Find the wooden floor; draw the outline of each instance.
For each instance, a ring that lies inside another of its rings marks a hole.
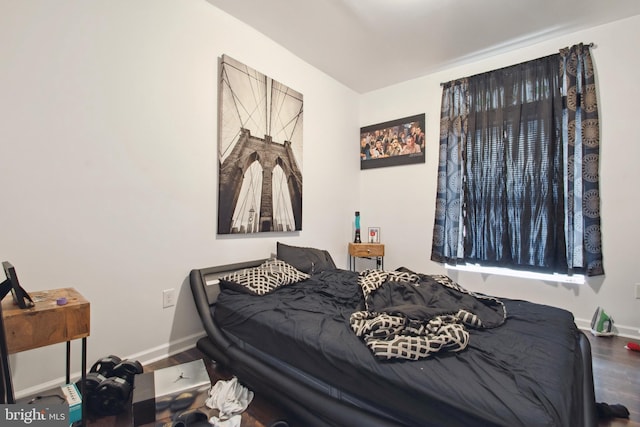
[[[592,348],[594,381],[596,401],[611,404],[623,404],[631,414],[629,419],[618,419],[601,420],[599,427],[640,427],[640,352],[634,352],[624,348],[625,344],[631,340],[619,337],[594,337],[588,333]],[[241,427],[268,427],[278,420],[287,419],[286,412],[269,402],[265,396],[256,396],[242,416]],[[150,372],[154,370],[198,359],[204,358],[213,383],[220,379],[228,379],[232,377],[227,373],[218,371],[214,364],[209,361],[201,352],[194,348],[149,365],[145,366],[145,372]],[[88,426],[95,427],[131,426],[131,414],[123,414],[117,417],[108,417],[89,421]],[[290,427],[304,427],[290,422]]]
[[[600,422],[600,427],[640,427],[640,352],[636,352],[625,349],[624,345],[632,340],[621,337],[595,337],[591,334],[587,333],[591,343],[595,394],[597,402],[604,402],[610,404],[622,404],[630,411],[630,419],[616,419]]]
[[[241,427],[269,427],[278,421],[289,420],[286,412],[273,403],[265,400],[264,396],[258,396],[256,395],[247,409],[242,415]],[[233,378],[230,373],[219,370],[213,362],[197,349],[193,348],[157,362],[144,366],[144,372],[152,372],[156,370],[200,359],[204,359],[208,371],[213,385],[219,380],[227,380]],[[99,418],[88,418],[87,427],[129,427],[133,426],[131,410],[115,416],[111,416]],[[159,420],[154,424],[147,424],[140,427],[164,426],[169,425],[169,420]],[[206,412],[210,415],[217,415],[215,411],[203,407],[201,411]],[[288,424],[292,427],[299,427],[295,425]]]

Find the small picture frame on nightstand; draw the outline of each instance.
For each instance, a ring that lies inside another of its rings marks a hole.
[[[370,243],[380,243],[380,228],[378,227],[369,227],[368,230],[368,237],[367,242]]]

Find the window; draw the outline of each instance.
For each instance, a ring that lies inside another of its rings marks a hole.
[[[437,197],[431,260],[453,265],[468,264],[550,273],[598,275],[603,274],[600,228],[598,170],[599,143],[598,116],[592,63],[588,47],[578,45],[557,54],[445,84],[443,89]]]

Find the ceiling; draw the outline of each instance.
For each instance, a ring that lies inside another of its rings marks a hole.
[[[640,14],[640,1],[636,0],[267,0],[206,0],[211,4],[244,22],[287,49],[300,58],[357,92],[363,93],[422,76],[459,64],[479,59],[593,26]],[[593,42],[597,45],[598,40],[575,40],[574,42]]]

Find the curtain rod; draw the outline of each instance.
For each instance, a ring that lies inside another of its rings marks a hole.
[[[593,42],[586,44],[586,45],[591,48],[595,48],[596,46],[594,42]],[[440,85],[441,87],[450,82],[441,82]],[[507,68],[512,66],[514,65],[509,65],[511,66],[501,67],[503,68]],[[500,70],[498,69],[496,70],[491,70],[494,71]],[[456,80],[460,80],[458,79],[453,79]],[[478,74],[482,74],[484,73],[480,73]],[[547,55],[550,56],[552,55]],[[513,64],[516,65],[518,64]],[[539,57],[538,59],[540,59]],[[525,62],[527,62],[526,60]],[[470,75],[469,77],[471,77]]]

